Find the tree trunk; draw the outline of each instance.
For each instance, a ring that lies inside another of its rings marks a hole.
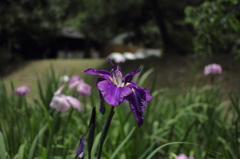
[[[160,8],[159,7],[158,0],[151,0],[151,6],[153,10],[156,22],[157,25],[161,33],[162,40],[164,47],[164,53],[171,54],[173,53],[184,54],[180,48],[170,39],[165,22],[164,14],[162,9]]]

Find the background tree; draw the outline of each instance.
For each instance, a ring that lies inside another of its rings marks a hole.
[[[76,0],[69,1],[53,0],[42,0],[38,1],[24,0],[2,0],[0,3],[0,12],[1,16],[0,23],[0,34],[1,38],[0,42],[0,46],[4,46],[9,48],[9,52],[20,51],[20,53],[25,59],[32,58],[42,58],[44,53],[47,54],[44,56],[49,56],[51,51],[47,50],[52,46],[51,44],[53,40],[63,27],[63,22],[68,18],[70,18],[74,15],[79,11],[81,7],[80,3]]]
[[[126,43],[132,42],[131,43],[147,47],[160,48],[164,48],[165,52],[170,53],[176,52],[178,53],[185,54],[193,51],[193,47],[191,43],[193,28],[188,24],[184,22],[185,15],[184,10],[187,5],[197,5],[202,2],[199,0],[192,1],[186,0],[180,2],[172,0],[168,1],[162,0],[144,0],[116,1],[101,0],[97,2],[89,0],[91,1],[84,1],[86,14],[85,15],[80,26],[80,30],[89,38],[100,42],[104,42],[121,33],[127,33],[128,36],[125,40]]]
[[[238,51],[240,47],[240,31],[239,33],[240,27],[240,2],[237,0],[217,0],[213,1],[206,1],[198,7],[187,7],[186,10],[187,17],[187,21],[193,24],[196,31],[196,35],[194,38],[194,51],[199,55],[207,55],[228,53],[238,53],[239,56],[240,54]]]

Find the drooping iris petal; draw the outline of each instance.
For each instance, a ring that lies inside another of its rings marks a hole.
[[[72,107],[76,109],[80,112],[82,109],[81,104],[79,100],[75,98],[70,96],[67,96],[65,97],[68,102]]]
[[[116,106],[120,104],[126,96],[127,96],[132,92],[130,88],[126,87],[119,87],[111,82],[112,81],[102,81],[97,84],[97,85],[107,103],[112,106]]]
[[[144,98],[145,96],[145,100],[144,101],[146,105],[152,98],[152,96],[150,94],[149,90],[148,90],[145,88],[137,86],[134,82],[131,82],[131,85],[128,86],[134,88],[137,90],[141,92],[144,92],[145,93]]]
[[[104,114],[106,110],[104,102],[104,98],[102,94],[101,95],[101,91],[99,91],[100,99],[100,111],[103,115]]]
[[[106,110],[104,102],[104,98],[103,95],[102,95],[100,90],[99,89],[100,103],[100,111],[103,115],[104,114]],[[107,79],[102,78],[98,78],[96,84],[96,85],[100,82],[105,80]]]
[[[67,111],[70,107],[70,105],[66,98],[66,96],[62,95],[57,95],[53,97],[51,103],[50,102],[50,107],[54,108],[55,109],[60,112],[62,112],[62,113]]]
[[[80,140],[79,145],[77,149],[75,158],[78,159],[76,158],[80,159],[83,159],[84,157],[84,145],[85,137],[84,136],[80,138]]]
[[[131,81],[132,81],[132,77],[141,71],[140,67],[139,69],[134,70],[132,73],[125,75],[123,79],[125,83],[127,83]]]
[[[130,107],[135,118],[137,122],[139,127],[141,127],[143,123],[145,113],[145,109],[146,105],[152,97],[150,95],[149,91],[144,88],[140,87],[136,85],[134,87],[133,83],[131,86],[132,88],[132,92],[127,98],[128,102],[129,100]]]
[[[136,95],[136,92],[134,92],[130,94],[128,98],[128,99],[130,106],[130,107],[135,118],[137,122],[139,127],[143,124],[144,116],[145,105],[142,103],[138,93]]]

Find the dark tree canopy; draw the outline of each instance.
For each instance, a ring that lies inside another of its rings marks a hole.
[[[0,46],[8,46],[11,50],[15,46],[20,47],[23,53],[23,57],[28,58],[39,58],[46,47],[50,46],[53,39],[59,33],[62,28],[64,21],[72,16],[78,12],[76,12],[80,7],[79,2],[74,0],[72,1],[50,0],[30,1],[32,0],[4,0],[0,2],[0,12],[1,16],[0,21],[0,34],[1,38],[0,42]],[[35,52],[30,53],[26,50],[31,47],[36,47]]]
[[[192,46],[190,45],[192,36],[192,27],[188,24],[184,22],[185,15],[184,10],[187,5],[197,5],[201,1],[192,1],[188,0],[180,1],[168,0],[170,1],[158,0],[143,0],[117,1],[110,1],[100,0],[99,3],[91,3],[91,5],[87,6],[87,12],[86,16],[83,20],[83,22],[80,28],[89,38],[99,41],[104,41],[109,39],[121,33],[128,33],[129,36],[126,38],[126,42],[129,42],[147,47],[151,47],[156,48],[164,47],[165,52],[170,52],[174,51],[182,54],[192,52]]]
[[[25,0],[2,0],[0,3],[0,12],[1,16],[0,21],[0,48],[8,48],[10,53],[15,50],[21,50],[22,58],[42,58],[44,53],[46,57],[53,57],[54,47],[53,43],[57,35],[67,26],[77,29],[80,33],[84,34],[86,39],[84,45],[87,50],[93,45],[100,47],[104,45],[107,41],[121,34],[127,35],[124,41],[127,44],[132,44],[150,48],[163,48],[166,54],[176,53],[184,55],[189,53],[208,54],[223,52],[236,52],[240,46],[239,35],[240,24],[239,19],[239,4],[238,0],[218,0],[214,1],[194,0],[184,0],[180,1],[172,0],[112,0],[73,0],[69,1],[55,0],[41,0],[37,1]],[[33,51],[27,50],[32,47]]]

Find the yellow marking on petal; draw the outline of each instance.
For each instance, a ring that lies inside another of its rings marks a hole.
[[[127,83],[126,86],[131,84],[132,83]]]
[[[109,77],[112,82],[113,82],[113,79],[110,77]]]
[[[135,94],[135,91],[132,87],[132,90]]]

